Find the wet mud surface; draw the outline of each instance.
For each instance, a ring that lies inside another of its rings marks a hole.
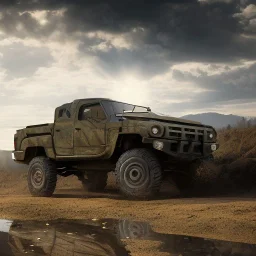
[[[153,231],[149,223],[127,220],[105,219],[95,219],[73,221],[69,220],[41,221],[18,221],[0,220],[0,235],[1,255],[5,256],[20,255],[42,256],[45,255],[59,255],[66,256],[70,255],[105,256],[123,256],[134,255],[133,251],[136,247],[129,247],[129,241],[135,242],[139,241],[143,244],[143,240],[155,243],[156,251],[163,255],[206,256],[219,256],[223,255],[228,256],[251,256],[256,255],[256,244],[238,243],[227,241],[197,237],[160,233]]]

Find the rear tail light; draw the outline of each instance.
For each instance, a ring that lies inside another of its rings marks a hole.
[[[17,148],[17,140],[18,139],[14,138],[14,150],[18,149]]]

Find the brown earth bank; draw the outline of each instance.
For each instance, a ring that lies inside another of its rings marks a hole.
[[[107,218],[124,219],[149,222],[156,233],[177,234],[256,244],[256,191],[255,187],[256,179],[256,154],[255,150],[256,140],[256,128],[251,129],[222,131],[219,135],[220,149],[215,155],[216,163],[203,162],[198,170],[194,186],[185,192],[181,192],[168,181],[165,181],[159,197],[150,201],[133,201],[125,199],[116,191],[114,176],[109,175],[108,186],[104,193],[91,193],[85,192],[76,177],[59,178],[56,192],[52,198],[39,198],[31,197],[28,192],[25,172],[10,172],[4,171],[0,172],[0,218],[7,219],[34,220],[75,219]],[[131,255],[170,255],[159,251],[162,243],[149,241],[126,241],[127,248],[131,251]]]
[[[241,158],[256,158],[256,126],[251,128],[247,128],[241,129],[236,128],[218,131],[218,141],[221,147],[214,153],[215,159],[218,163],[230,163]]]

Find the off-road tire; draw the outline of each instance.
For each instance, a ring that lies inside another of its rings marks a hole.
[[[95,173],[89,173],[88,172],[87,177],[89,179],[82,181],[82,184],[85,190],[91,192],[100,192],[104,190],[107,184],[108,174],[104,172],[99,172]]]
[[[141,148],[126,151],[124,154],[123,153],[117,162],[115,172],[117,185],[122,194],[128,197],[136,199],[146,199],[150,198],[158,193],[160,189],[162,181],[162,169],[157,159],[151,151]]]
[[[30,192],[32,196],[43,197],[51,197],[54,192],[56,186],[57,180],[57,173],[55,165],[55,163],[51,160],[45,157],[34,157],[29,164],[27,182],[28,180],[28,187]],[[37,178],[38,175],[41,176],[41,180]]]

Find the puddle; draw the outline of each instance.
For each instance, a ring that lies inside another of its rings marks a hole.
[[[162,245],[157,249],[162,252],[167,252],[171,255],[188,256],[256,256],[256,245],[239,243],[177,235],[156,233],[151,228],[149,224],[141,222],[137,222],[126,220],[102,219],[92,219],[90,220],[79,220],[75,221],[59,220],[46,222],[30,221],[16,221],[0,220],[0,242],[1,256],[9,256],[31,255],[35,256],[48,255],[55,256],[59,255],[63,256],[74,255],[80,256],[84,255],[103,256],[124,256],[133,255],[133,252],[128,252],[124,246],[130,239],[134,239],[160,241]]]

